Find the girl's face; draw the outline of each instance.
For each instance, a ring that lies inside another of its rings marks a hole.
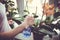
[[[44,12],[45,12],[47,16],[55,14],[54,13],[54,5],[52,3],[50,6],[49,4],[46,8],[45,6]]]
[[[13,24],[13,20],[11,19],[12,20],[8,20],[9,25],[10,24]]]

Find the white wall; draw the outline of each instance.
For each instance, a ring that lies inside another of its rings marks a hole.
[[[24,0],[15,0],[17,1],[18,11],[21,17],[23,15],[24,5]]]

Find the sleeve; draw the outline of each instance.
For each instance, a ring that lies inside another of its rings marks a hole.
[[[4,33],[5,32],[11,30],[10,26],[9,25],[7,20],[6,13],[5,5],[0,3],[0,12],[2,16],[0,21],[1,21],[3,25],[2,26],[1,31],[2,29]],[[2,18],[3,16],[3,20]]]
[[[0,12],[0,33],[2,31],[3,23],[3,17]]]

